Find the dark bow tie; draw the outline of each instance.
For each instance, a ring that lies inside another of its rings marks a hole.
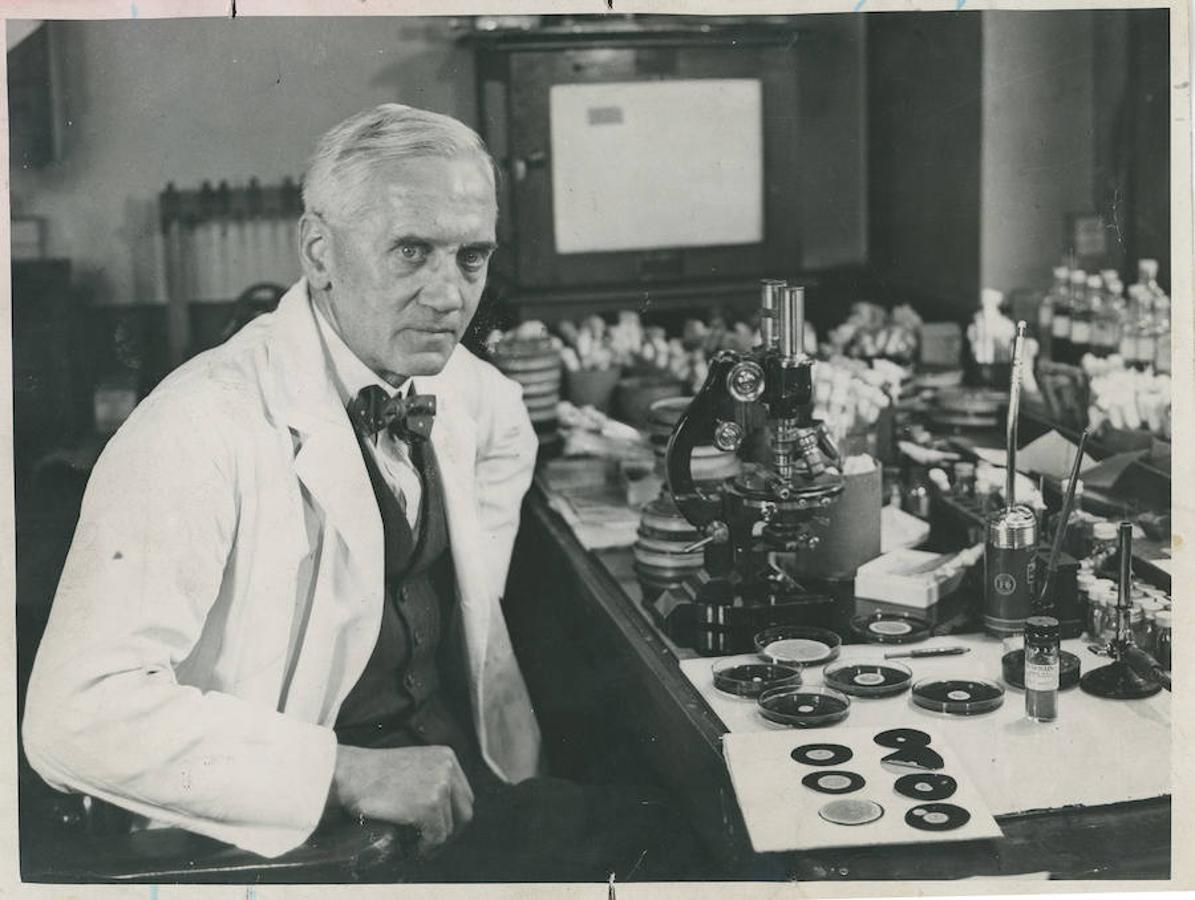
[[[436,399],[434,395],[415,395],[405,398],[399,394],[388,398],[386,391],[377,385],[370,385],[363,388],[348,406],[349,415],[359,430],[368,437],[385,429],[401,440],[411,443],[427,440],[430,436],[436,411]]]

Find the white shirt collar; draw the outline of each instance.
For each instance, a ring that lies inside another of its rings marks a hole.
[[[400,388],[395,388],[366,366],[344,341],[309,294],[309,301],[330,362],[334,381],[344,403],[349,403],[366,386],[375,385],[383,388],[388,396],[394,396],[402,390],[412,388],[412,382],[408,378]]]

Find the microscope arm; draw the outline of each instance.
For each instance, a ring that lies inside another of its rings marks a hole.
[[[735,404],[726,391],[727,375],[738,360],[738,355],[730,351],[721,351],[711,360],[707,377],[702,387],[679,420],[670,438],[666,455],[666,475],[669,489],[677,507],[683,517],[701,529],[723,518],[723,502],[720,494],[702,491],[693,479],[691,465],[693,450],[699,445],[713,443],[715,427],[718,420],[735,419]]]

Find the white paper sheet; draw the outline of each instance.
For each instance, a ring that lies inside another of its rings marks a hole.
[[[1060,718],[1051,724],[1036,723],[1025,718],[1023,692],[1007,687],[1003,707],[993,712],[971,717],[946,716],[914,706],[909,693],[886,699],[853,698],[849,718],[838,725],[804,732],[832,741],[837,730],[852,726],[932,728],[939,730],[956,750],[995,815],[1075,805],[1097,805],[1170,795],[1171,697],[1166,691],[1145,700],[1120,701],[1095,698],[1074,687],[1059,697]],[[914,672],[914,680],[929,676],[979,677],[1000,681],[1002,642],[982,636],[936,637],[908,647],[967,645],[972,652],[961,656],[901,661]],[[724,695],[713,687],[710,658],[683,660],[679,666],[732,733],[786,730],[761,718],[754,702]],[[873,645],[846,645],[840,659],[876,660],[897,647]],[[1085,640],[1063,641],[1063,648],[1079,656],[1084,671],[1107,663],[1087,651]],[[822,666],[806,669],[806,683],[822,685]]]
[[[549,93],[555,249],[562,254],[760,243],[763,238],[763,101],[761,81],[755,79],[686,79],[662,81],[553,85]]]
[[[894,751],[873,742],[880,729],[842,727],[832,728],[832,737],[826,729],[787,730],[783,733],[728,735],[724,740],[724,754],[753,848],[758,852],[776,852],[838,846],[866,846],[995,838],[1003,835],[953,748],[937,729],[922,727],[931,738],[931,746],[947,765],[940,771],[953,777],[959,785],[954,795],[942,801],[965,809],[971,816],[964,826],[948,831],[924,831],[906,823],[906,813],[925,801],[905,797],[893,788],[897,778],[914,770],[894,772],[884,767],[881,759]],[[843,825],[824,820],[817,811],[826,804],[839,799],[870,800],[884,809],[882,817],[862,825]],[[790,752],[801,744],[828,742],[849,746],[854,756],[846,763],[826,767],[810,766],[792,760]],[[866,784],[857,791],[836,795],[821,793],[802,784],[803,777],[820,769],[851,772],[864,777]]]

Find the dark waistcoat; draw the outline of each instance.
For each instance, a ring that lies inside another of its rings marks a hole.
[[[417,534],[413,534],[396,497],[384,481],[368,448],[361,448],[383,521],[385,544],[385,595],[379,639],[362,675],[341,706],[335,727],[338,743],[364,747],[395,747],[437,743],[452,747],[463,760],[476,752],[470,721],[455,584],[439,470],[429,441],[412,449],[412,457],[422,477],[423,491]]]

